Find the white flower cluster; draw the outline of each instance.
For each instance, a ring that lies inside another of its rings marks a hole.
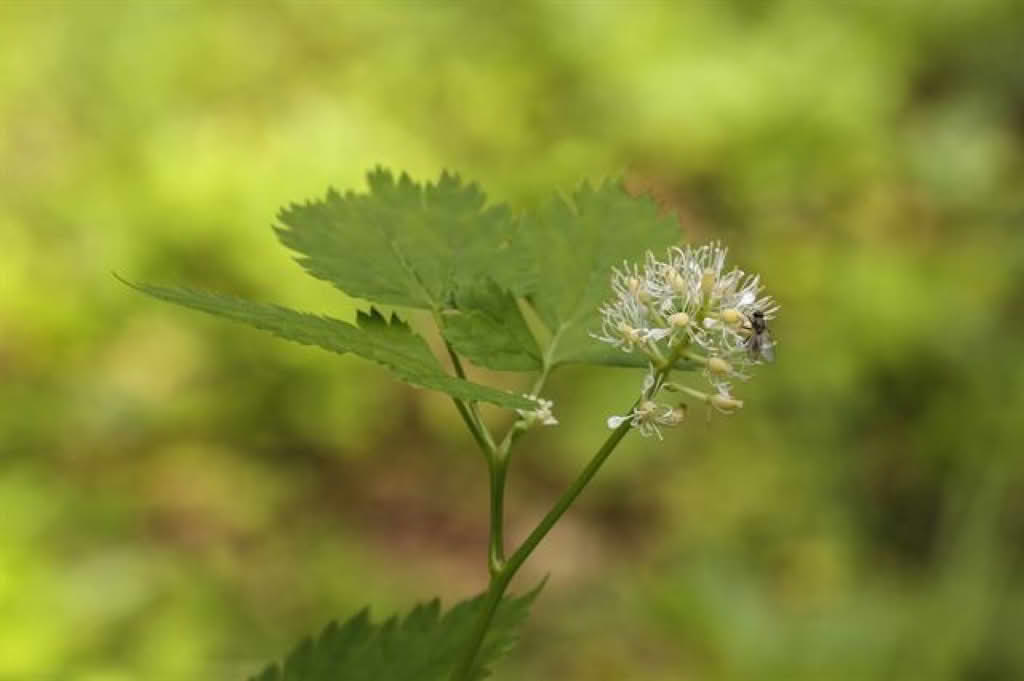
[[[558,425],[559,422],[552,412],[553,404],[553,400],[546,400],[530,394],[523,394],[523,397],[533,401],[537,404],[537,408],[532,410],[516,409],[526,428],[536,424],[547,426]]]
[[[650,360],[651,372],[645,380],[640,403],[628,416],[609,419],[609,426],[617,427],[629,419],[644,435],[658,434],[657,425],[675,425],[682,417],[674,408],[653,402],[653,398],[665,385],[663,378],[679,358],[698,363],[714,389],[713,395],[677,386],[673,388],[703,400],[720,411],[731,412],[743,405],[729,395],[732,381],[748,379],[751,366],[772,359],[774,345],[766,324],[774,318],[779,308],[772,297],[763,295],[759,275],[746,273],[738,268],[725,269],[727,250],[716,241],[702,246],[670,249],[664,262],[648,251],[643,265],[624,263],[621,269],[614,268],[611,282],[614,298],[601,307],[602,322],[601,333],[592,336],[626,352],[643,352]]]

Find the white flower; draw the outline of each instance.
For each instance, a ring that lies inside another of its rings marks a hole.
[[[538,406],[536,409],[530,410],[517,409],[516,411],[526,424],[527,427],[531,426],[536,423],[546,426],[558,425],[558,421],[553,415],[552,411],[553,405],[553,401],[543,399],[533,395],[525,394],[523,396],[535,402]]]
[[[764,289],[760,282],[760,275],[748,274],[737,268],[723,272],[726,251],[715,244],[721,255],[713,259],[716,266],[709,269],[713,276],[708,298],[707,314],[703,321],[704,331],[696,342],[710,355],[728,359],[738,370],[756,363],[759,359],[751,356],[748,347],[754,313],[760,311],[766,322],[774,319],[779,308],[773,297],[761,295]],[[733,376],[745,381],[746,377],[741,371]]]
[[[622,271],[614,267],[611,285],[616,297],[615,302],[605,304],[600,310],[602,317],[602,335],[590,334],[595,338],[619,348],[626,352],[631,352],[638,346],[643,346],[648,343],[656,343],[668,336],[669,330],[661,327],[651,306],[652,292],[645,272],[641,272],[638,267],[624,263]]]
[[[750,379],[749,370],[762,359],[750,350],[755,314],[759,312],[765,323],[774,320],[779,307],[771,296],[764,295],[759,275],[746,273],[738,268],[726,269],[727,249],[716,241],[697,247],[671,248],[663,262],[648,251],[642,265],[626,263],[620,268],[613,268],[611,283],[613,297],[600,308],[602,318],[601,333],[591,336],[627,352],[641,352],[660,370],[672,358],[689,359],[703,366],[702,374],[715,389],[719,411],[733,411],[743,404],[728,393],[731,381]],[[656,421],[655,414],[639,407],[625,417],[612,417],[621,423],[628,418],[639,428]],[[644,387],[645,400],[649,400],[658,392]]]
[[[733,364],[719,356],[708,357],[702,373],[702,374],[712,386],[717,388],[724,386],[728,387],[731,379],[747,380],[749,375],[737,369]],[[744,354],[739,356],[739,361],[744,364],[749,363],[744,350]],[[734,362],[736,358],[734,355]]]
[[[685,419],[685,407],[682,405],[675,407],[657,403],[651,400],[643,400],[628,414],[624,416],[613,416],[608,418],[607,424],[610,429],[617,429],[627,421],[645,437],[654,435],[663,440],[659,426],[672,427],[679,425]]]
[[[778,306],[770,296],[761,296],[762,288],[759,275],[749,275],[737,268],[725,270],[727,251],[717,241],[698,247],[673,248],[668,251],[666,261],[660,261],[649,251],[642,266],[625,262],[621,268],[613,268],[611,283],[614,298],[600,308],[602,319],[601,333],[591,336],[628,352],[639,350],[654,358],[659,355],[650,346],[691,343],[710,355],[730,361],[737,371],[731,378],[744,380],[743,368],[755,363],[747,351],[753,312],[760,311],[768,322],[775,317]]]
[[[730,385],[726,384],[716,386],[717,392],[709,397],[709,404],[721,413],[730,414],[743,407],[743,401],[735,399],[729,392]]]

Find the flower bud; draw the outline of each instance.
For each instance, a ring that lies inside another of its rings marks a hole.
[[[659,420],[661,424],[668,426],[675,426],[680,424],[685,419],[686,413],[686,405],[680,402],[680,405],[666,411]]]
[[[683,295],[687,288],[685,280],[678,271],[672,268],[669,272],[667,277],[670,285],[675,292],[679,295]]]
[[[731,365],[726,361],[718,357],[710,357],[707,362],[707,366],[708,370],[715,374],[726,375],[732,373],[733,369]]]
[[[645,415],[645,416],[650,414],[656,410],[658,405],[654,401],[650,400],[644,400],[641,404],[637,406],[635,410],[637,414]]]
[[[626,421],[630,420],[628,416],[612,416],[607,419],[607,427],[610,429],[616,429],[620,426]]]
[[[669,316],[668,321],[675,328],[684,328],[690,324],[690,316],[684,312],[679,312]]]
[[[708,268],[704,270],[701,280],[701,290],[705,298],[709,297],[714,287],[716,275],[714,269]]]
[[[743,401],[734,399],[728,395],[719,393],[711,396],[710,403],[717,409],[725,413],[730,413],[743,407]]]
[[[618,330],[622,338],[628,342],[633,343],[639,343],[642,339],[639,332],[624,322],[621,322],[618,326]]]
[[[530,428],[537,423],[546,426],[558,425],[558,420],[554,416],[552,410],[554,401],[542,399],[534,395],[528,394],[522,396],[534,401],[538,408],[531,410],[516,409],[521,418],[517,425],[521,426],[520,430],[525,430]]]
[[[727,308],[721,312],[720,317],[726,323],[735,326],[739,325],[743,320],[743,316],[739,311],[734,308]]]

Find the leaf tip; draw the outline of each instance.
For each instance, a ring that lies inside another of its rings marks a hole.
[[[132,282],[121,276],[117,271],[111,270],[110,273],[113,278],[119,282],[123,284],[132,288],[137,288],[137,286]]]

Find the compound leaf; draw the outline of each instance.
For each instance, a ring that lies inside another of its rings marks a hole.
[[[283,244],[298,253],[297,260],[312,276],[328,281],[349,295],[381,303],[439,310],[459,284],[487,276],[515,295],[522,295],[532,286],[529,250],[521,247],[518,224],[504,205],[486,206],[486,198],[476,184],[464,184],[458,176],[444,172],[436,183],[416,184],[404,173],[396,180],[391,172],[379,167],[367,174],[369,193],[329,191],[323,200],[291,205],[278,213],[281,226],[274,228]]]
[[[601,344],[588,335],[600,328],[599,306],[611,295],[610,280],[611,268],[627,260],[641,260],[647,250],[658,252],[677,242],[680,236],[678,223],[669,216],[659,216],[657,206],[647,198],[629,196],[620,181],[604,183],[595,189],[585,182],[568,200],[558,196],[539,209],[524,216],[523,229],[529,240],[536,265],[538,285],[528,298],[553,335],[552,364],[583,363],[630,365],[627,359],[601,349]]]
[[[455,350],[478,365],[498,370],[524,371],[540,369],[542,365],[541,352],[532,333],[523,317],[515,296],[503,290],[490,279],[460,287],[451,297],[454,307],[442,312],[443,334]]]
[[[437,390],[465,400],[488,402],[502,407],[530,409],[536,405],[520,396],[445,374],[422,338],[414,333],[407,324],[394,315],[389,322],[374,308],[368,313],[359,313],[357,326],[330,317],[301,312],[277,305],[258,303],[233,297],[187,289],[177,289],[125,282],[130,286],[153,297],[259,328],[283,338],[307,345],[315,345],[340,354],[350,352],[384,365],[401,380],[415,386]]]
[[[328,625],[317,639],[305,639],[279,664],[270,665],[249,681],[447,681],[461,657],[484,605],[484,595],[458,603],[442,615],[438,599],[418,605],[405,618],[393,617],[380,624],[372,623],[365,609],[340,625],[334,622]],[[490,675],[489,668],[514,645],[530,605],[539,591],[540,587],[523,596],[502,599],[489,632],[480,649],[470,678],[477,681]]]

